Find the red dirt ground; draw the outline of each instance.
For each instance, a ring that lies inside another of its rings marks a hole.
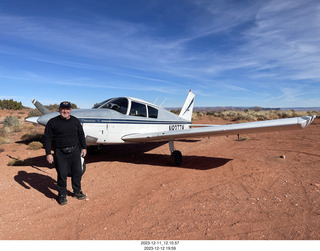
[[[0,240],[138,240],[232,240],[320,240],[320,120],[316,119],[309,127],[303,130],[274,133],[251,134],[247,140],[238,141],[236,136],[224,137],[204,138],[196,142],[176,142],[174,146],[184,154],[182,166],[176,167],[171,165],[168,143],[145,153],[141,153],[119,147],[115,148],[104,148],[99,155],[90,154],[86,157],[87,169],[82,182],[83,190],[87,195],[87,200],[80,201],[68,195],[68,205],[61,206],[57,203],[56,172],[52,165],[47,164],[44,157],[44,150],[28,150],[26,143],[21,141],[21,137],[29,128],[17,133],[10,134],[11,143],[0,145],[0,199]],[[193,123],[227,123],[219,119],[213,120],[206,118],[198,119]],[[27,160],[23,166],[7,166],[8,162],[13,159]],[[0,111],[0,121],[11,112]],[[36,126],[32,130],[43,132],[44,127]],[[68,190],[72,191],[70,178],[68,180]],[[23,114],[16,114],[23,117],[27,115],[27,111]]]

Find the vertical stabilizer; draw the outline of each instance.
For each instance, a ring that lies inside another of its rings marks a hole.
[[[50,113],[50,111],[39,102],[37,100],[33,99],[32,102],[39,111],[44,115]]]
[[[190,91],[192,90],[190,90],[185,102],[183,106],[179,115],[181,117],[189,121],[191,121],[192,117],[193,110],[194,104],[195,94]]]

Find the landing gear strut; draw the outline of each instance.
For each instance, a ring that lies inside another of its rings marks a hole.
[[[180,166],[182,162],[182,155],[180,151],[174,149],[174,141],[169,141],[169,146],[170,150],[173,163],[176,166]]]

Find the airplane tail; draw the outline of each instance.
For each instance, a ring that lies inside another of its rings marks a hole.
[[[50,113],[50,111],[39,102],[37,100],[33,99],[32,102],[39,111],[44,115]]]
[[[195,94],[190,91],[192,90],[190,90],[185,102],[183,106],[179,115],[180,117],[185,119],[189,121],[191,121],[192,117],[193,110],[194,104]]]

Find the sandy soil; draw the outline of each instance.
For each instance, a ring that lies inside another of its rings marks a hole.
[[[69,194],[67,205],[61,206],[57,203],[56,174],[54,167],[46,163],[43,150],[28,150],[26,142],[21,141],[21,136],[28,130],[43,132],[44,127],[37,126],[30,129],[30,125],[21,132],[10,134],[11,143],[0,145],[0,200],[0,240],[80,240],[123,240],[153,240],[157,239],[168,240],[242,240],[255,239],[271,240],[320,239],[320,120],[316,119],[312,125],[303,130],[275,133],[251,134],[247,140],[240,141],[234,136],[226,137],[204,138],[196,142],[176,142],[174,146],[184,154],[183,164],[179,167],[171,166],[168,143],[144,153],[120,147],[113,148],[109,147],[103,148],[101,153],[96,155],[90,154],[86,158],[87,170],[83,177],[83,190],[87,195],[87,200],[80,201],[73,197],[69,178],[68,183]],[[193,122],[219,124],[227,121],[202,118]],[[8,162],[14,158],[26,161],[23,166],[7,166]],[[0,111],[0,121],[11,112]],[[24,117],[28,115],[26,111],[17,115]]]

